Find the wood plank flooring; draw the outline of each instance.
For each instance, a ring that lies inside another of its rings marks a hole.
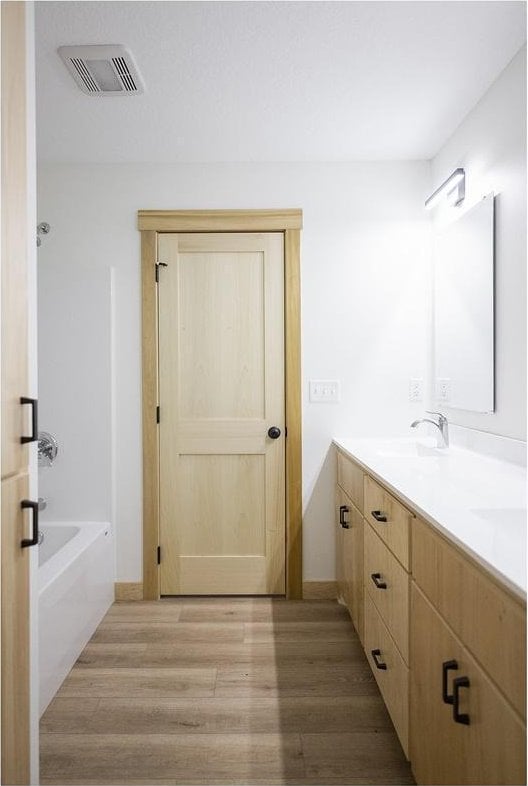
[[[413,784],[413,778],[346,610],[333,601],[289,601],[266,598],[185,598],[148,602],[121,602],[113,605],[41,719],[41,783],[45,786],[56,784],[153,784],[226,785],[259,784]]]

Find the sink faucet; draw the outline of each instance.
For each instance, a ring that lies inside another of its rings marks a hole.
[[[411,428],[415,428],[422,423],[429,423],[437,427],[440,433],[437,436],[437,448],[445,448],[449,447],[448,419],[443,414],[436,412],[427,411],[429,414],[434,415],[439,419],[437,420],[426,418],[416,420],[411,424]]]

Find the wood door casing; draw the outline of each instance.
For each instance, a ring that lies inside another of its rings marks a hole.
[[[180,233],[159,236],[159,258],[168,265],[160,273],[159,296],[160,482],[161,594],[283,594],[285,590],[284,367],[284,257],[282,233]],[[273,424],[283,430],[280,438],[272,441],[266,433]]]

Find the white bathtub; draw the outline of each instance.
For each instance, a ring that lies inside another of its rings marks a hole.
[[[40,683],[39,698],[40,714],[43,713],[114,599],[114,551],[111,527],[108,522],[42,522],[40,529],[44,534],[44,540],[39,549],[39,675]]]

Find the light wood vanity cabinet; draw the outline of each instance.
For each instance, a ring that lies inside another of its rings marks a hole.
[[[407,509],[378,483],[367,475],[365,475],[364,489],[365,511],[365,518],[373,529],[386,544],[402,565],[409,570],[409,550],[410,526],[413,516]]]
[[[522,717],[526,719],[526,608],[440,536],[433,532],[431,527],[417,519],[413,526],[413,577],[422,590],[457,635],[474,655]]]
[[[361,468],[341,453],[337,452],[337,480],[338,484],[361,513],[363,512],[364,474]]]
[[[344,516],[352,531],[338,524],[337,558],[339,591],[355,622],[362,617],[358,604],[363,605],[363,646],[403,748],[409,759],[418,784],[526,784],[526,605],[431,526],[412,513],[405,505],[347,456],[338,452],[337,522]],[[361,561],[363,581],[359,580]],[[349,536],[356,531],[356,542]]]
[[[389,631],[405,662],[409,662],[409,575],[370,527],[366,525],[364,540],[364,580],[366,589]]]
[[[410,527],[413,515],[379,484],[366,474],[364,480],[365,525],[364,544],[365,628],[365,648],[368,659],[405,753],[408,757],[409,725],[408,698],[409,670],[409,547]]]
[[[364,643],[365,651],[377,683],[386,705],[406,756],[408,757],[409,739],[409,669],[368,592],[365,595],[365,639]]]
[[[525,728],[520,718],[468,651],[413,582],[412,594],[411,693],[411,764],[418,784],[525,784],[526,754]]]
[[[411,618],[411,762],[418,784],[518,784],[526,782],[526,734],[525,719],[526,661],[526,607],[501,587],[483,570],[474,564],[424,522],[415,520],[412,535],[412,565],[413,579]]]
[[[348,609],[355,628],[362,643],[364,638],[363,587],[363,522],[362,513],[339,483],[336,490],[336,573],[338,588],[338,596]],[[351,485],[348,481],[358,473],[348,471],[347,463],[352,464],[338,453],[338,465],[343,471],[338,474],[338,480],[342,481],[353,494],[358,503],[362,504],[362,489],[363,477],[361,472],[361,486],[356,483]]]

